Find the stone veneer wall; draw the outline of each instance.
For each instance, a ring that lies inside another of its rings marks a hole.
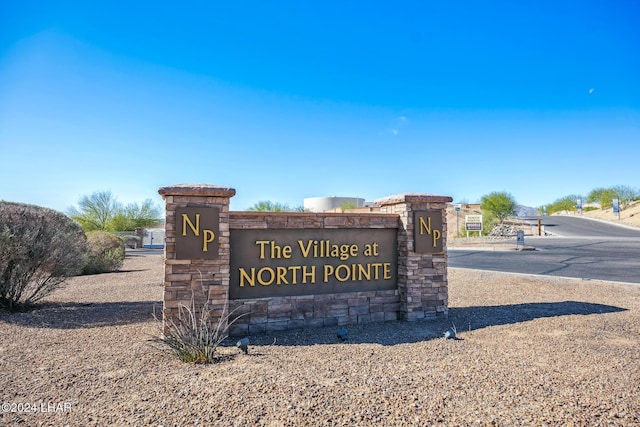
[[[276,297],[234,300],[230,301],[230,310],[236,315],[240,316],[230,327],[230,335],[243,335],[307,327],[331,326],[364,323],[376,321],[397,320],[401,305],[398,290],[391,290],[296,296]],[[307,213],[237,212],[230,212],[230,228],[232,233],[234,229],[355,229],[386,228],[397,229],[399,225],[398,216],[394,214]]]
[[[236,193],[233,188],[196,184],[187,184],[160,188],[159,192],[166,202],[165,286],[163,316],[166,328],[168,320],[177,319],[180,305],[191,307],[192,300],[198,311],[208,300],[214,316],[222,316],[228,308],[235,316],[243,315],[229,328],[232,335],[250,334],[285,329],[318,326],[330,326],[400,319],[413,320],[447,315],[448,296],[446,240],[443,241],[444,252],[437,254],[417,253],[413,251],[413,211],[440,210],[442,214],[442,238],[446,239],[446,203],[453,201],[450,197],[421,194],[401,194],[375,200],[385,214],[371,213],[352,214],[328,213],[283,213],[229,212],[229,200]],[[263,229],[267,228],[282,229],[362,228],[397,228],[398,254],[398,289],[389,291],[356,292],[320,295],[277,297],[229,301],[230,259],[230,229]],[[219,207],[219,257],[215,259],[175,259],[175,212],[178,207]]]

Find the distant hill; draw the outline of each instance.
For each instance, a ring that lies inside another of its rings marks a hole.
[[[515,216],[520,217],[534,216],[538,214],[536,208],[529,207],[521,205],[517,205],[516,208],[515,212]]]

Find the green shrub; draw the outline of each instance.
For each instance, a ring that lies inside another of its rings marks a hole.
[[[32,205],[8,202],[0,202],[0,307],[12,311],[25,307],[41,299],[60,286],[66,278],[78,274],[84,266],[86,250],[86,237],[81,227],[67,216],[51,209]]]
[[[87,262],[83,270],[83,274],[97,274],[116,271],[122,267],[125,256],[125,250],[124,241],[119,237],[107,232],[101,231],[92,231],[87,234]]]

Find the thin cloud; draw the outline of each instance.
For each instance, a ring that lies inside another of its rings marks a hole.
[[[405,116],[399,116],[394,119],[394,123],[392,128],[388,131],[387,132],[394,136],[397,136],[400,132],[400,131],[409,121],[407,117]]]

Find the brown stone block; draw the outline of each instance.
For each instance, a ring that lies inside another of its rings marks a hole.
[[[169,274],[165,275],[165,280],[173,282],[178,281],[189,281],[192,279],[191,274]]]
[[[370,304],[369,307],[369,312],[372,313],[376,313],[383,312],[383,304]]]
[[[385,320],[385,313],[381,311],[379,312],[371,313],[371,318],[372,322],[381,322]]]
[[[286,313],[268,314],[267,318],[267,322],[269,322],[286,321],[291,320],[290,313]]]
[[[399,296],[393,295],[395,296],[374,297],[370,299],[370,305],[381,304],[396,303],[400,301],[400,300]]]
[[[285,320],[278,320],[276,321],[270,321],[264,324],[267,332],[280,331],[288,330],[287,329],[289,321]]]
[[[417,310],[419,311],[413,311],[405,313],[404,316],[405,320],[410,321],[414,321],[420,319],[424,319],[425,317],[425,312],[421,310]]]
[[[357,323],[359,324],[368,323],[372,322],[371,314],[363,314],[357,316]]]
[[[269,316],[274,315],[278,315],[283,313],[287,314],[291,312],[293,307],[291,303],[287,302],[288,303],[280,304],[269,304],[268,307],[268,312]]]
[[[348,315],[346,316],[342,316],[338,317],[338,325],[343,326],[341,325],[346,325],[357,324],[357,315]]]
[[[292,310],[289,314],[289,319],[292,320],[303,320],[307,317],[305,313],[305,312],[294,310]]]
[[[348,223],[347,217],[341,216],[329,216],[324,218],[324,224],[325,228],[334,228],[343,227],[347,225]]]
[[[250,324],[249,327],[249,333],[253,335],[256,334],[263,334],[267,332],[266,323],[262,323],[260,324]]]
[[[164,303],[164,308],[166,309],[170,309],[177,308],[181,305],[180,304],[177,300],[165,300]]]
[[[284,296],[282,297],[270,297],[267,301],[269,306],[274,305],[278,305],[290,303],[291,301],[289,296]]]
[[[359,292],[355,293],[355,298],[366,298],[368,299],[372,297],[376,296],[376,291],[366,291],[364,292]]]
[[[369,303],[369,298],[365,297],[358,297],[354,298],[351,298],[347,299],[347,302],[349,307],[356,306],[368,305]]]
[[[354,306],[349,308],[348,313],[350,315],[361,315],[370,314],[369,307],[368,305],[363,305],[361,306]]]
[[[304,300],[296,300],[292,301],[293,309],[294,310],[300,312],[313,312],[314,308],[314,302],[311,298],[311,300],[306,299]]]
[[[192,261],[189,259],[177,259],[175,260],[165,260],[165,264],[168,265],[190,265]]]
[[[349,314],[349,310],[350,309],[347,308],[343,309],[333,309],[325,310],[323,314],[327,317],[341,317],[348,316]]]
[[[323,320],[323,326],[327,327],[331,327],[338,326],[338,321],[337,317],[325,317]]]
[[[249,315],[250,323],[250,324],[254,324],[265,323],[269,320],[266,314],[258,313],[253,313],[253,312]]]
[[[178,301],[182,301],[189,302],[189,306],[191,301],[192,297],[196,303],[199,302],[203,303],[205,300],[204,296],[200,297],[196,294],[196,295],[189,290],[179,290],[176,294],[176,298]]]
[[[384,315],[384,320],[387,321],[394,321],[398,320],[398,312],[385,312]]]
[[[261,313],[264,314],[268,313],[268,305],[267,301],[258,301],[250,304],[251,309],[251,313],[255,313],[257,314]]]
[[[323,318],[319,318],[315,317],[317,318],[309,318],[305,319],[304,324],[305,327],[321,327],[325,326],[324,324],[324,320]]]
[[[275,228],[273,229],[282,228],[286,228],[287,224],[287,218],[284,216],[270,216],[266,218],[266,223],[269,229],[270,228]]]
[[[383,306],[383,310],[384,312],[399,311],[400,309],[400,303],[393,303],[389,304],[384,304]]]
[[[349,307],[347,300],[334,300],[336,301],[327,302],[324,307],[326,309],[348,309]]]
[[[319,229],[323,227],[324,223],[324,222],[321,218],[313,217],[306,217],[304,220],[304,227],[306,228],[315,229]]]
[[[249,333],[249,324],[243,324],[235,323],[231,325],[230,324],[228,331],[230,336],[241,336],[248,335]]]
[[[289,320],[287,323],[287,329],[299,329],[304,327],[305,326],[305,322],[304,319],[292,319],[294,320]]]

